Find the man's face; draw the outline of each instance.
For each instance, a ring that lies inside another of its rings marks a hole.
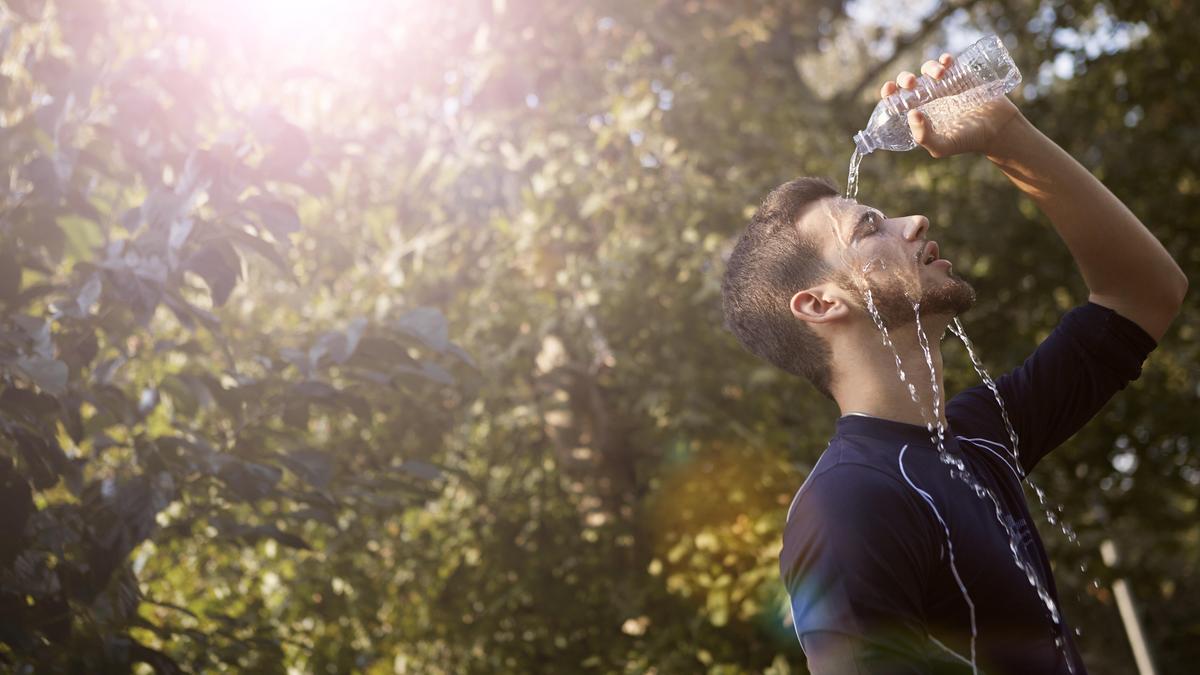
[[[942,315],[948,318],[963,312],[973,305],[975,296],[973,288],[954,273],[951,263],[942,257],[937,243],[927,237],[929,224],[925,216],[888,217],[875,208],[851,200],[835,197],[820,200],[807,210],[799,225],[818,239],[827,261],[836,272],[839,284],[860,299],[865,298],[864,290],[869,289],[874,303],[888,327],[909,324],[915,320],[914,303],[919,301],[922,315]]]

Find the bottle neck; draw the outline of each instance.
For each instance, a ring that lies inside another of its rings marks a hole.
[[[857,152],[861,155],[866,155],[871,153],[879,147],[874,141],[869,134],[864,131],[860,131],[853,136],[853,140],[856,146]]]

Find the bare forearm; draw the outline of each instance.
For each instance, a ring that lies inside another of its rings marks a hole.
[[[1109,306],[1141,325],[1158,340],[1178,311],[1187,287],[1186,277],[1162,245],[1131,211],[1096,178],[1066,152],[1018,114],[993,139],[988,156],[1022,192],[1029,196],[1048,217],[1073,256],[1088,287],[1093,301]]]

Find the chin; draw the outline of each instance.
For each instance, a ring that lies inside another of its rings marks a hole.
[[[947,323],[953,318],[969,310],[976,303],[976,293],[972,286],[960,278],[952,277],[935,287],[924,289],[920,299],[920,309],[922,317],[943,317]],[[881,317],[888,327],[893,328],[914,323],[916,318],[911,295],[906,292],[899,282],[873,288],[872,293]]]
[[[945,314],[951,317],[959,315],[969,310],[976,303],[976,294],[974,288],[964,280],[952,277],[943,285],[926,293],[922,300],[922,308],[936,314]]]

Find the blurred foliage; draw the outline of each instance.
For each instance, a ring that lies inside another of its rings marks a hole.
[[[854,132],[882,80],[935,54],[965,28],[1004,34],[1027,79],[1015,96],[1027,116],[1105,181],[1165,243],[1193,279],[1200,265],[1193,218],[1200,195],[1200,101],[1191,31],[1200,18],[1193,2],[948,1],[910,18],[883,2],[678,0],[538,3],[527,0],[351,2],[350,21],[304,37],[265,39],[239,3],[164,0],[9,0],[0,7],[0,385],[0,662],[16,672],[404,672],[805,673],[776,569],[783,513],[830,433],[836,411],[807,386],[754,361],[719,327],[722,256],[763,194],[796,174],[843,176]],[[1200,656],[1197,371],[1198,306],[1192,301],[1136,382],[1034,474],[1081,538],[1077,547],[1042,522],[1066,605],[1093,674],[1131,672],[1133,665],[1107,584],[1118,575],[1130,579],[1161,671],[1182,672]],[[873,156],[864,164],[862,197],[889,212],[927,213],[948,253],[981,293],[965,324],[993,373],[1015,366],[1086,291],[1062,245],[1040,215],[979,157],[939,160],[909,153]],[[976,382],[964,349],[946,342],[951,391]],[[1106,569],[1095,551],[1109,537],[1121,547],[1123,566]]]

